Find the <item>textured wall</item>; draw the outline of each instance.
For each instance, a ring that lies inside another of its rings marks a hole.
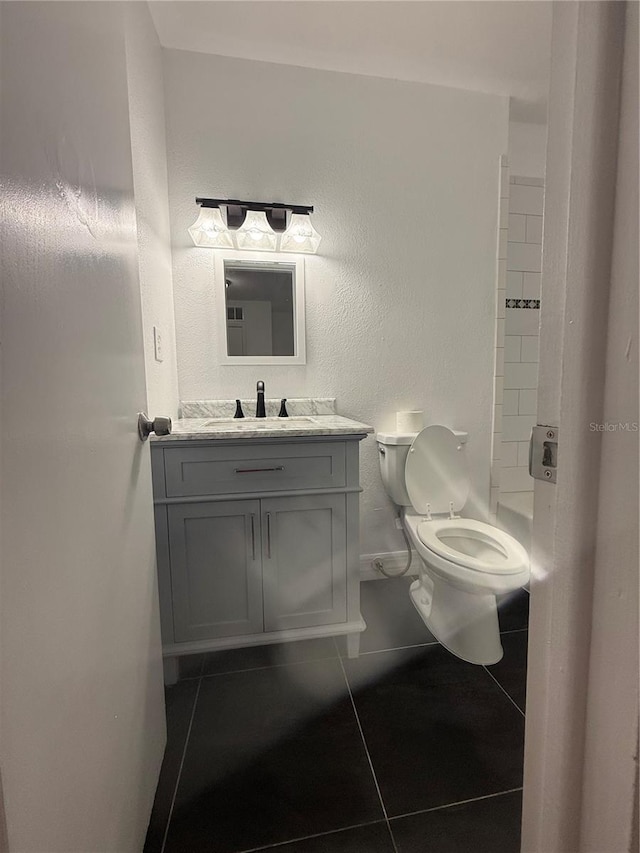
[[[547,128],[546,124],[540,124],[512,121],[509,125],[509,141],[508,155],[511,174],[528,176],[540,178],[544,178],[546,163],[546,148]]]
[[[186,399],[250,396],[258,379],[265,379],[268,396],[337,396],[338,411],[379,427],[393,427],[395,410],[424,408],[427,423],[439,422],[470,431],[468,453],[476,499],[474,512],[485,512],[488,499],[495,311],[495,273],[499,156],[507,150],[507,99],[450,89],[169,50],[164,52],[169,178],[180,397]],[[319,255],[306,258],[307,310],[307,365],[294,367],[218,366],[213,307],[213,252],[193,247],[186,229],[196,219],[195,195],[315,204],[314,223],[323,237]],[[376,444],[370,437],[362,445],[362,553],[393,551],[404,547],[379,477]]]
[[[149,11],[147,3],[130,3],[126,5],[127,23],[127,62],[132,154],[138,243],[138,257],[142,306],[148,407],[150,416],[161,415],[176,417],[178,409],[178,390],[168,197],[165,120],[161,49]],[[154,347],[154,326],[160,330],[163,362],[156,361]]]
[[[136,413],[146,403],[122,3],[3,3],[2,18],[2,375],[2,631],[1,760],[10,849],[22,853],[141,850],[163,751],[165,730],[149,450],[136,436]]]

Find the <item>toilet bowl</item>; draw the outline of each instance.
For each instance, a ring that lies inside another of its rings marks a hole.
[[[468,497],[469,483],[464,452],[465,433],[455,433],[443,425],[428,426],[418,434],[378,433],[377,438],[383,483],[393,501],[402,508],[401,517],[406,532],[420,559],[419,577],[410,587],[411,599],[426,625],[440,643],[461,659],[476,664],[492,664],[501,659],[503,652],[500,640],[496,596],[512,592],[526,584],[529,578],[529,558],[523,546],[507,533],[489,524],[459,515]]]

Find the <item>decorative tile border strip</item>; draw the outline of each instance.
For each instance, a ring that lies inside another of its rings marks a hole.
[[[524,299],[506,298],[506,308],[540,309],[540,299]]]

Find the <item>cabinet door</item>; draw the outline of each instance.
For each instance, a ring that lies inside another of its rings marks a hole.
[[[263,631],[260,541],[260,502],[248,500],[174,505],[168,507],[169,539],[171,558],[171,579],[174,615],[174,634],[177,642],[255,633]]]
[[[301,628],[346,621],[346,538],[345,495],[323,495],[266,499],[262,500],[263,587],[265,630],[271,631],[292,628]]]

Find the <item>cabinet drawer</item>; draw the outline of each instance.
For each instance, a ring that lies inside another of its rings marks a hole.
[[[345,485],[345,448],[343,442],[324,442],[283,445],[258,444],[253,442],[240,446],[201,447],[193,448],[164,448],[166,495],[170,497],[225,494],[286,490],[341,487]]]

